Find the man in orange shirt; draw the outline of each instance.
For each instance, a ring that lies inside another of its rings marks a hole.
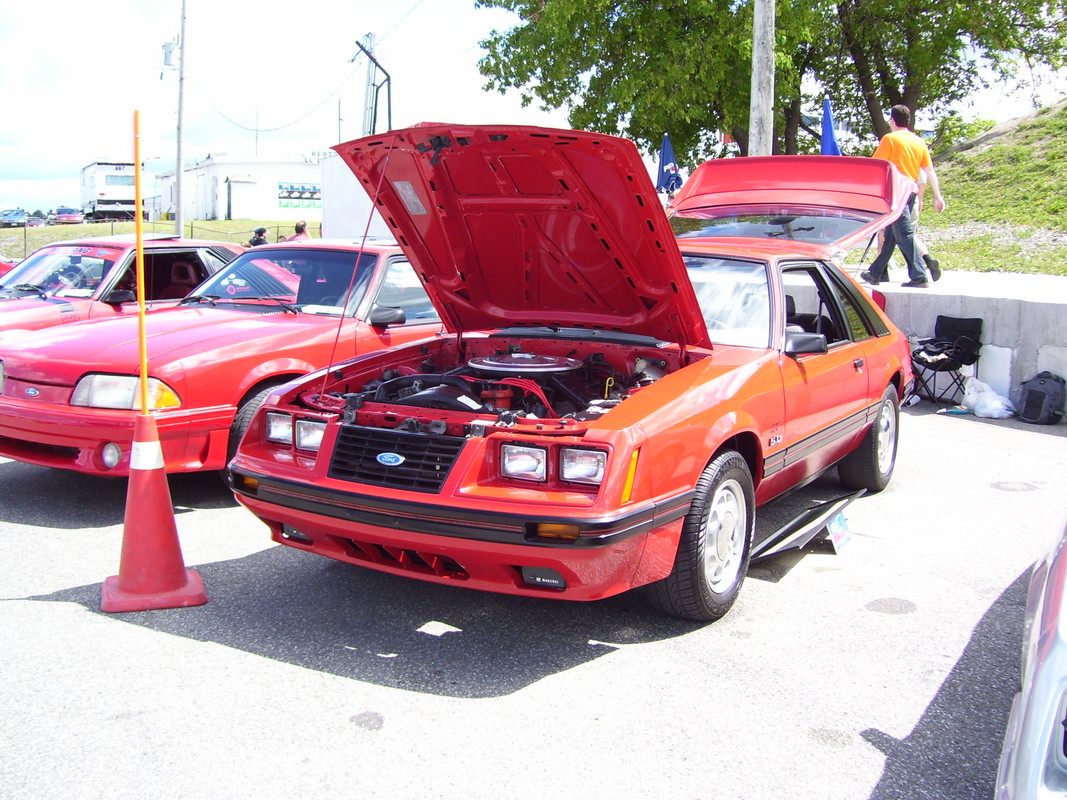
[[[890,161],[904,174],[918,182],[921,172],[925,173],[929,187],[933,193],[935,209],[939,212],[944,210],[945,204],[926,144],[919,136],[909,130],[911,119],[910,109],[904,105],[896,105],[891,108],[890,133],[883,136],[873,156]],[[870,285],[877,285],[887,277],[889,259],[895,246],[899,247],[908,267],[909,280],[901,286],[912,288],[928,288],[929,281],[915,236],[912,218],[917,196],[913,194],[900,217],[886,229],[882,247],[870,266],[860,277]],[[930,275],[936,282],[941,273],[936,261],[930,260]]]

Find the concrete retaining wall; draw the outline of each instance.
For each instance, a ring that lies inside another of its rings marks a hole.
[[[932,336],[936,317],[942,315],[983,319],[982,349],[977,367],[977,378],[1018,404],[1022,382],[1045,370],[1067,378],[1067,277],[1002,273],[969,273],[945,272],[939,281],[926,290],[901,288],[899,283],[882,283],[877,288],[886,298],[885,310],[890,317],[912,340]]]

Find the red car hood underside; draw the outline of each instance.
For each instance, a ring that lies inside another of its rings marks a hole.
[[[636,147],[628,140],[587,132],[511,126],[475,126],[428,124],[353,141],[334,147],[357,176],[418,270],[447,327],[458,332],[522,325],[594,328],[647,335],[685,345],[707,345],[707,332],[670,225]]]

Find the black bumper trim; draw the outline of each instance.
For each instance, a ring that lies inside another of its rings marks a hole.
[[[283,480],[244,470],[231,470],[231,485],[237,494],[293,510],[395,530],[432,535],[499,543],[552,547],[604,547],[647,532],[683,517],[688,512],[693,493],[689,492],[661,504],[643,507],[631,513],[596,519],[576,519],[572,517],[531,517],[526,515],[456,509],[446,506],[407,501],[397,501]],[[559,541],[528,536],[527,528],[537,523],[578,524],[579,530],[578,541]],[[236,475],[254,479],[259,484],[255,492],[244,491]]]

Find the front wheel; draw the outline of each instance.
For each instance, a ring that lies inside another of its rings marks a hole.
[[[227,452],[227,466],[220,471],[219,475],[224,484],[228,485],[227,469],[229,461],[233,458],[242,439],[257,411],[275,387],[271,385],[261,389],[240,404],[230,429]]]
[[[689,513],[685,517],[675,563],[670,575],[649,587],[651,603],[660,611],[680,618],[703,622],[714,621],[724,616],[735,602],[748,569],[755,522],[755,509],[753,483],[747,462],[738,452],[728,451],[719,455],[705,468],[697,482]]]
[[[845,487],[851,489],[863,489],[872,494],[886,489],[894,471],[897,448],[899,420],[899,400],[895,386],[889,385],[884,392],[878,408],[876,419],[858,447],[838,463],[839,478]]]

